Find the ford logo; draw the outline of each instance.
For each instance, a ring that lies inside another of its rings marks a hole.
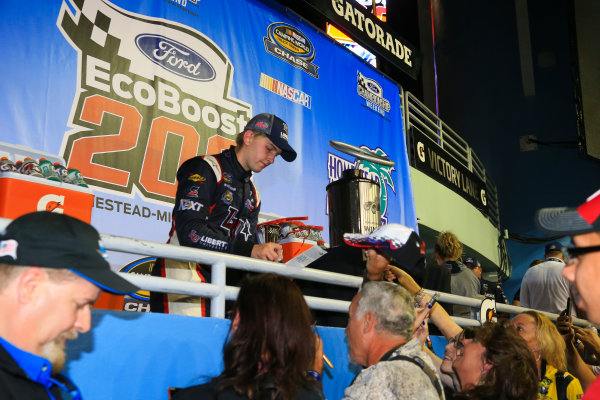
[[[144,55],[154,63],[175,74],[183,77],[198,81],[210,81],[214,79],[216,74],[214,69],[205,58],[190,48],[178,42],[160,35],[146,34],[141,34],[136,37],[135,41],[138,48]]]
[[[382,94],[382,89],[378,84],[368,80],[366,80],[366,85],[369,91],[377,95],[381,96]]]

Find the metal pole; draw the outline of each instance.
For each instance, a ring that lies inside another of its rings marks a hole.
[[[211,276],[212,280],[212,284],[220,288],[218,295],[211,299],[211,317],[220,318],[225,318],[225,297],[226,275],[226,265],[223,261],[212,264],[212,271]]]

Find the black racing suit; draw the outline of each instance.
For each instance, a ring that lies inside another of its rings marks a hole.
[[[169,242],[185,246],[230,253],[249,257],[256,240],[256,228],[260,206],[260,196],[251,180],[252,172],[244,170],[237,160],[234,145],[217,155],[195,157],[183,162],[177,173],[178,184],[174,208]],[[161,293],[151,293],[151,303],[152,311],[165,312],[164,299]],[[163,260],[159,259],[152,271],[153,276],[167,276]],[[204,266],[198,266],[198,272],[202,281],[210,282],[210,271]]]

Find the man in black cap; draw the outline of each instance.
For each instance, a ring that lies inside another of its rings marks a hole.
[[[520,303],[522,307],[532,308],[543,311],[558,314],[566,308],[568,298],[571,292],[571,283],[561,275],[563,269],[565,265],[562,249],[563,245],[559,242],[551,242],[545,246],[545,261],[527,270],[521,282]]]
[[[464,261],[465,266],[471,270],[478,277],[480,281],[480,294],[489,297],[493,297],[496,303],[501,303],[506,304],[508,303],[503,291],[499,283],[486,280],[482,278],[482,274],[483,270],[481,265],[478,259],[471,257],[466,257]]]
[[[90,310],[101,290],[119,294],[129,294],[140,289],[111,270],[96,230],[88,224],[70,216],[47,212],[35,212],[19,217],[8,225],[4,235],[0,235],[0,396],[2,400],[80,398],[78,389],[68,378],[60,374],[65,360],[65,343],[90,330],[91,316]]]
[[[256,244],[256,228],[261,203],[259,194],[251,180],[253,172],[259,172],[273,163],[279,154],[288,163],[296,159],[296,153],[288,142],[288,128],[286,123],[275,115],[263,113],[253,117],[236,139],[236,145],[216,155],[197,156],[184,162],[177,172],[178,184],[169,243],[257,258],[270,261],[278,261],[282,255],[281,245],[274,243]],[[151,308],[153,312],[162,312],[186,315],[207,316],[206,300],[192,296],[163,294],[152,292],[151,297]],[[210,269],[199,264],[163,259],[158,259],[151,275],[189,281],[210,282]]]

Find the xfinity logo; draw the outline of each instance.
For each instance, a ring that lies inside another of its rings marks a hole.
[[[143,54],[153,62],[171,72],[183,77],[198,81],[212,81],[215,77],[215,71],[205,58],[190,48],[178,42],[159,35],[147,34],[142,34],[137,36],[135,40],[138,48]]]

